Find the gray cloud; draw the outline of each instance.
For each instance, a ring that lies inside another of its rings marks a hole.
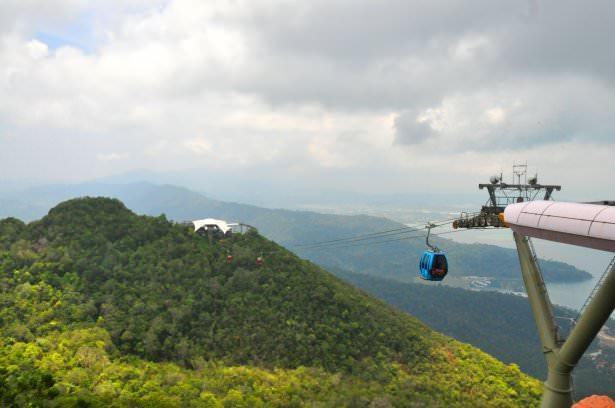
[[[417,114],[415,111],[407,111],[399,115],[395,120],[394,125],[396,138],[395,139],[396,143],[412,145],[415,144],[419,144],[436,135],[437,134],[432,128],[428,121],[418,121]]]
[[[48,26],[63,20],[73,14],[79,7],[80,0],[50,0],[42,2],[25,1],[17,0],[4,0],[0,6],[0,34],[14,31],[15,30],[31,30],[32,23],[40,24]]]
[[[305,4],[289,3],[281,7],[256,10],[253,17],[253,29],[260,34],[264,42],[286,54],[297,55],[305,54],[320,57],[326,57],[338,61],[348,61],[361,65],[374,58],[402,57],[430,47],[429,41],[441,39],[447,41],[462,34],[482,31],[495,22],[500,15],[509,15],[524,9],[522,3],[497,4],[484,1],[417,1],[389,0],[376,3],[368,0],[351,1],[347,0],[333,2],[318,0]]]
[[[343,171],[346,182],[355,175],[375,175],[365,182],[381,185],[375,174],[386,178],[391,189],[408,187],[395,178],[411,169],[416,175],[439,160],[442,181],[450,173],[492,172],[513,159],[543,160],[545,153],[588,146],[583,156],[599,162],[613,146],[615,91],[612,85],[615,49],[609,43],[615,32],[608,19],[614,15],[615,3],[599,0],[589,6],[572,1],[496,2],[486,0],[448,1],[367,0],[311,1],[166,1],[163,8],[160,1],[130,0],[137,12],[107,1],[53,0],[37,11],[31,2],[9,1],[0,6],[0,174],[52,174],[54,178],[99,176],[136,167],[158,170],[207,167],[222,168],[231,162],[237,172],[266,168],[268,177],[283,177],[284,173],[315,185]],[[78,16],[85,14],[96,28],[89,39],[100,42],[88,53],[69,47],[48,47],[35,40],[37,30],[70,31],[67,26],[84,27]],[[447,161],[430,156],[435,149],[447,151]],[[558,157],[562,162],[575,159],[575,150]],[[565,164],[552,163],[553,167],[565,171]],[[586,163],[589,173],[594,163]]]
[[[509,75],[518,75],[522,73],[552,76],[556,74],[575,74],[598,78],[612,83],[615,78],[612,68],[615,61],[615,48],[612,43],[615,32],[613,17],[615,13],[615,2],[603,0],[581,3],[572,0],[539,2],[537,13],[529,18],[515,23],[508,22],[503,29],[495,33],[502,50],[498,63],[499,67],[508,67]]]
[[[411,111],[410,120],[421,115],[427,124],[437,131],[418,142],[431,142],[441,149],[459,152],[477,151],[486,152],[504,149],[514,151],[569,142],[599,143],[607,145],[615,143],[615,118],[610,114],[615,108],[615,101],[612,90],[604,87],[600,81],[571,77],[558,77],[540,82],[524,80],[508,83],[492,90],[460,94],[445,98],[443,102],[418,113]],[[403,133],[398,131],[396,142],[400,144],[416,144],[416,140],[404,137]]]
[[[240,23],[249,30],[255,57],[245,75],[232,85],[239,89],[260,95],[275,104],[305,102],[318,103],[338,109],[400,109],[430,105],[450,94],[494,87],[504,82],[528,77],[538,81],[559,76],[577,75],[591,77],[599,81],[612,81],[615,49],[610,43],[615,34],[611,18],[615,13],[615,3],[605,0],[581,4],[572,0],[529,2],[449,1],[415,2],[392,0],[375,3],[365,1],[317,1],[299,4],[294,3],[257,10]]]

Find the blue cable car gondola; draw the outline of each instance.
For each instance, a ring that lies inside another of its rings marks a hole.
[[[445,253],[441,251],[436,247],[431,245],[429,241],[430,230],[436,225],[430,224],[427,226],[428,232],[426,239],[426,243],[430,250],[424,252],[420,259],[419,267],[421,278],[430,281],[442,281],[448,272],[448,262]]]
[[[422,279],[433,281],[442,281],[448,272],[448,262],[445,253],[441,252],[436,252],[429,250],[430,251],[425,251],[420,260],[420,273]]]

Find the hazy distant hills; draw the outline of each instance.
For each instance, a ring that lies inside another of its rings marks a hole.
[[[316,182],[293,183],[290,179],[285,181],[262,174],[255,174],[248,171],[233,169],[233,166],[229,166],[217,171],[213,169],[158,172],[144,169],[129,171],[91,181],[109,184],[121,184],[147,182],[158,185],[181,185],[193,191],[206,192],[208,197],[222,201],[239,202],[263,207],[299,209],[309,206],[336,208],[343,206],[355,208],[360,207],[380,206],[397,207],[428,208],[432,210],[443,210],[451,207],[450,203],[481,203],[487,199],[486,192],[472,189],[464,192],[434,191],[424,191],[393,193],[360,192],[335,188]]]
[[[118,184],[89,183],[78,185],[63,185],[40,187],[9,195],[0,196],[0,216],[15,216],[25,219],[32,219],[42,216],[55,204],[66,199],[79,196],[106,196],[118,198],[139,213],[151,215],[165,214],[173,220],[189,220],[210,217],[242,222],[255,226],[265,236],[287,247],[302,256],[328,268],[335,268],[405,281],[412,281],[416,276],[418,258],[425,248],[424,239],[391,242],[384,244],[311,249],[295,246],[302,244],[347,237],[399,228],[404,225],[384,218],[357,215],[353,216],[322,214],[313,212],[263,208],[255,206],[213,200],[193,191],[172,185],[156,185],[148,183]],[[479,244],[462,244],[441,238],[435,240],[450,255],[451,277],[478,276],[496,277],[502,282],[512,282],[512,287],[521,285],[516,251],[495,246]],[[588,279],[591,275],[563,262],[543,261],[542,265],[546,281],[554,282],[567,282]]]

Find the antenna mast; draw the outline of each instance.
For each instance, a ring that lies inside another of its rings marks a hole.
[[[538,174],[528,177],[527,171],[528,167],[527,162],[521,164],[513,163],[512,174],[512,183],[508,184],[503,181],[503,174],[497,175],[491,177],[489,183],[483,183],[479,184],[479,189],[486,189],[489,195],[489,199],[482,207],[479,215],[473,216],[469,216],[463,215],[458,219],[453,222],[453,228],[477,228],[492,227],[501,228],[506,226],[500,217],[507,205],[522,202],[532,201],[538,198],[550,201],[553,191],[561,191],[561,185],[542,185],[538,183]],[[543,196],[539,197],[543,191]]]

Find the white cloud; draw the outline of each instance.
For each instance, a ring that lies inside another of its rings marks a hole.
[[[37,40],[30,40],[26,45],[29,54],[32,59],[37,60],[47,56],[49,52],[48,46],[45,44]]]
[[[208,155],[212,153],[213,148],[210,142],[204,139],[200,138],[196,138],[192,139],[189,139],[184,142],[185,147],[193,153],[200,155]]]
[[[121,154],[113,152],[114,153],[102,154],[97,154],[96,156],[97,160],[104,162],[115,161],[126,159],[128,156],[125,154]]]
[[[437,127],[436,119],[431,114],[434,110],[429,110],[420,114],[412,110],[403,112],[396,117],[394,125],[398,142],[405,144],[419,144],[424,142],[436,135],[435,127]]]
[[[500,123],[505,119],[506,115],[506,114],[505,110],[499,107],[493,107],[495,108],[488,109],[484,112],[487,118],[491,123],[496,124]]]
[[[493,52],[493,45],[489,37],[482,35],[477,36],[463,36],[452,46],[452,54],[453,58],[466,62],[479,57],[485,57],[487,52]]]
[[[3,142],[1,154],[23,160],[0,159],[0,172],[17,177],[34,170],[57,178],[102,176],[110,169],[102,164],[112,161],[115,172],[132,168],[175,169],[233,166],[240,169],[277,168],[272,177],[295,172],[309,178],[330,170],[334,173],[322,183],[336,183],[336,170],[354,174],[366,174],[383,189],[406,188],[438,174],[448,184],[446,173],[478,174],[518,158],[542,160],[538,153],[587,145],[584,157],[597,157],[614,147],[615,90],[612,85],[613,48],[603,47],[615,30],[604,22],[610,6],[605,1],[579,11],[579,18],[566,25],[577,8],[572,2],[546,2],[540,10],[530,13],[525,3],[508,3],[504,6],[478,0],[461,3],[390,0],[377,5],[370,1],[260,1],[134,0],[130,2],[63,0],[36,3],[12,0],[0,6],[0,130],[10,129],[11,144]],[[68,39],[67,44],[46,44],[39,30]],[[562,169],[566,164],[552,161],[554,168]],[[87,161],[99,161],[100,166],[87,166]],[[94,46],[79,48],[80,40]],[[26,164],[36,159],[37,170]]]

